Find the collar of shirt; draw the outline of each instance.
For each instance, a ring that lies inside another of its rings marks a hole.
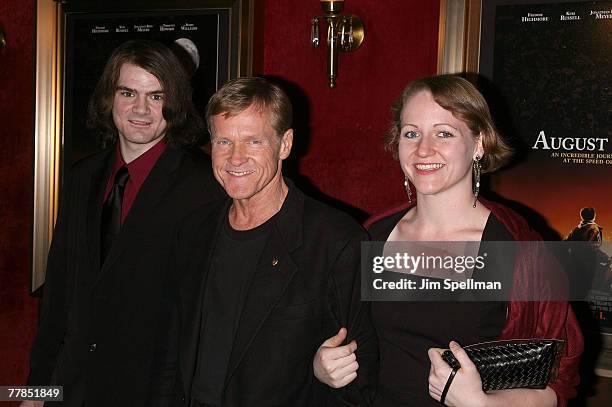
[[[124,196],[122,207],[122,223],[125,218],[141,187],[144,183],[156,162],[163,153],[167,147],[165,140],[162,140],[154,146],[128,164],[126,164],[122,156],[119,143],[117,143],[114,162],[111,171],[110,175],[105,188],[104,200],[106,200],[112,188],[114,178],[117,172],[121,167],[126,166],[130,177],[125,187]]]

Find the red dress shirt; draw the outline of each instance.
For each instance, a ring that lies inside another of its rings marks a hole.
[[[106,187],[104,195],[105,202],[112,188],[114,179],[117,172],[121,167],[126,166],[129,174],[129,179],[125,187],[122,204],[121,223],[123,224],[136,198],[141,187],[151,171],[153,167],[166,148],[166,144],[164,140],[160,140],[157,144],[129,163],[127,165],[122,156],[119,144],[117,142],[116,157]]]

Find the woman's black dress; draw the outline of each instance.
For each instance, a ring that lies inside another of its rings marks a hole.
[[[428,393],[428,377],[430,369],[430,363],[427,352],[431,347],[448,348],[449,341],[454,340],[463,345],[498,339],[500,335],[506,319],[506,302],[386,302],[381,301],[371,303],[372,320],[378,335],[380,355],[379,385],[376,394],[374,407],[419,406],[441,406]],[[484,242],[491,241],[509,241],[513,240],[507,229],[491,213],[484,229],[480,251],[485,247]],[[402,212],[384,219],[374,224],[370,230],[372,241],[386,241],[392,230],[406,212]],[[511,276],[514,265],[505,263],[503,272]],[[473,276],[475,280],[479,279],[475,272]],[[487,272],[485,268],[478,273]]]

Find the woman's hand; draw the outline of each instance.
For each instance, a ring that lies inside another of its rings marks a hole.
[[[357,376],[358,363],[357,362],[355,352],[357,345],[354,340],[345,346],[340,346],[346,338],[347,332],[346,328],[341,328],[336,335],[327,339],[319,348],[316,353],[313,362],[313,368],[315,376],[320,381],[334,388],[340,388],[345,386],[354,380]]]
[[[483,392],[481,379],[476,367],[462,348],[455,342],[451,340],[449,347],[451,351],[462,367],[457,372],[448,391],[445,400],[445,405],[454,407],[469,406],[477,407],[486,405],[487,395]],[[452,368],[443,360],[441,356],[444,350],[439,348],[431,348],[427,351],[431,362],[429,378],[429,395],[437,401],[440,401],[443,390],[452,372]]]
[[[527,407],[536,406],[541,407],[548,406],[552,407],[557,405],[557,395],[549,386],[544,389],[514,389],[495,391],[488,393],[483,393],[481,378],[475,366],[466,353],[456,342],[452,341],[448,346],[462,367],[457,372],[448,390],[445,400],[445,405],[455,407],[471,406],[478,407],[516,406]],[[427,352],[431,362],[429,381],[429,392],[431,397],[439,401],[452,369],[441,357],[444,349],[432,348]]]

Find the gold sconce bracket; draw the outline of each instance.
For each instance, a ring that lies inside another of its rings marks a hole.
[[[357,15],[349,14],[343,15],[341,12],[344,6],[344,0],[334,0],[330,1],[324,0],[320,3],[325,14],[311,18],[311,43],[312,47],[319,47],[320,43],[320,20],[327,21],[327,37],[328,57],[327,70],[329,81],[329,87],[333,89],[336,85],[338,62],[338,51],[347,52],[351,52],[357,50],[361,45],[365,37],[365,31],[363,22]]]
[[[340,50],[346,52],[350,52],[354,51],[360,47],[364,39],[365,35],[364,26],[362,20],[358,17],[354,15],[342,16],[343,20],[340,25]]]

